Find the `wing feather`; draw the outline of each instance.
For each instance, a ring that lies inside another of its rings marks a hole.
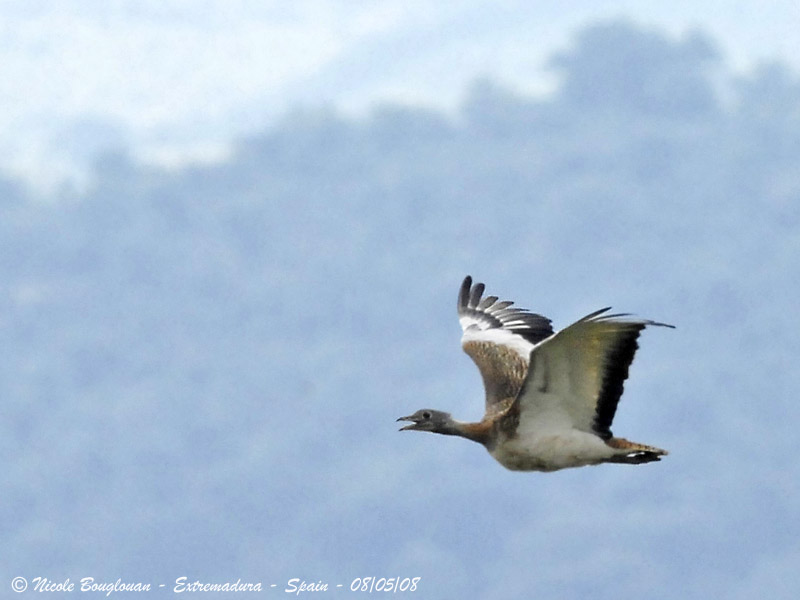
[[[514,403],[520,412],[520,428],[535,421],[537,428],[572,428],[594,433],[605,439],[612,438],[610,429],[629,369],[638,346],[637,341],[641,331],[647,326],[673,326],[653,321],[631,318],[626,314],[605,314],[610,308],[605,308],[588,315],[534,347],[524,385]]]
[[[463,331],[462,347],[477,365],[483,379],[486,395],[486,406],[487,414],[507,406],[517,397],[527,373],[530,352],[537,343],[553,334],[550,319],[520,308],[512,307],[512,301],[499,301],[497,296],[482,297],[485,287],[482,283],[472,284],[472,278],[468,275],[463,282],[458,295],[458,308],[459,320]]]

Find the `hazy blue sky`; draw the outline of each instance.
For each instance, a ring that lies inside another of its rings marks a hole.
[[[12,576],[170,582],[181,576],[212,582],[255,580],[283,585],[290,576],[346,584],[362,577],[424,577],[422,598],[795,599],[800,582],[800,467],[796,458],[800,343],[794,316],[800,289],[800,97],[797,10],[792,3],[723,2],[214,2],[0,2],[0,165],[0,342],[0,465],[0,525],[6,553],[0,561],[0,596],[6,597]],[[664,461],[639,467],[608,465],[549,474],[506,472],[476,443],[397,430],[396,418],[428,405],[476,420],[483,410],[479,373],[460,349],[455,297],[465,274],[487,283],[487,291],[549,316],[559,328],[603,305],[677,325],[645,331],[613,428],[615,434],[670,450]],[[44,192],[60,181],[85,178],[92,165],[92,185],[62,190],[48,202],[8,179],[16,173]],[[775,58],[789,66],[752,67]]]
[[[551,53],[570,44],[570,36],[585,23],[622,16],[679,36],[698,26],[713,38],[733,69],[745,70],[760,61],[777,58],[800,65],[800,7],[793,0],[767,1],[611,0],[603,2],[543,0],[535,2],[475,0],[453,3],[414,1],[131,0],[37,1],[0,0],[0,166],[44,186],[82,170],[95,151],[126,142],[142,159],[171,163],[189,158],[212,160],[224,155],[230,137],[257,129],[294,106],[332,105],[345,110],[362,110],[378,99],[452,107],[462,98],[465,87],[476,77],[486,75],[522,90],[547,91],[553,84],[544,62]]]

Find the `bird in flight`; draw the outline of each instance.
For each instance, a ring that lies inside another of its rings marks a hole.
[[[458,315],[463,332],[462,348],[475,362],[481,374],[485,390],[485,415],[479,423],[455,421],[448,412],[424,408],[397,420],[412,422],[400,429],[459,436],[482,444],[497,461],[512,471],[553,471],[566,468],[605,463],[641,464],[660,460],[668,451],[613,436],[610,429],[641,331],[648,326],[674,327],[663,323],[635,318],[627,314],[608,314],[610,307],[595,311],[555,334],[549,319],[492,296],[482,297],[485,287],[482,283],[473,284],[468,275],[463,281],[458,297]]]

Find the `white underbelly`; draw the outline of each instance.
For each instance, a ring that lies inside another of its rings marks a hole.
[[[554,434],[523,438],[516,437],[502,441],[489,452],[498,462],[510,470],[527,471],[553,471],[565,468],[597,464],[605,461],[614,455],[615,451],[596,435],[572,429]]]

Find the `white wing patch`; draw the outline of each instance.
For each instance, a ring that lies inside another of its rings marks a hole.
[[[529,356],[535,345],[526,340],[522,337],[510,331],[503,329],[480,329],[477,325],[472,325],[464,329],[462,337],[462,347],[471,342],[487,342],[507,347],[515,351],[524,360],[526,364],[529,362]]]

